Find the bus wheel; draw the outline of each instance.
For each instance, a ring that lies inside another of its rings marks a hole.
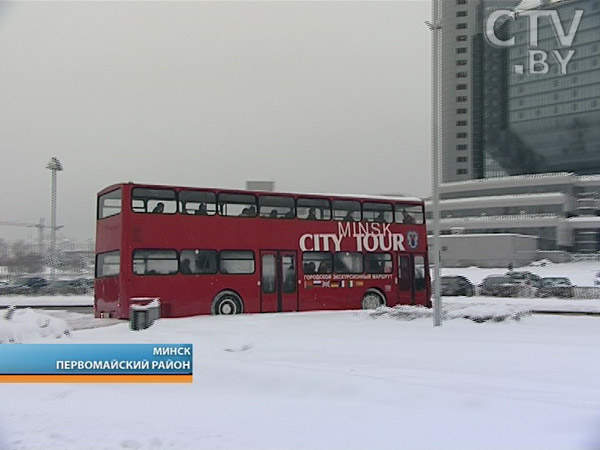
[[[362,308],[365,310],[375,309],[385,304],[385,300],[379,292],[373,291],[367,291],[363,298],[362,303]]]
[[[211,314],[216,315],[231,315],[243,313],[243,303],[240,297],[235,293],[231,291],[223,291],[216,296],[213,301],[211,307]]]

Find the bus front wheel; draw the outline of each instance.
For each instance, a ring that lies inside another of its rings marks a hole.
[[[385,300],[379,292],[375,291],[367,291],[364,296],[362,302],[362,309],[367,310],[375,309],[381,306],[385,305]]]
[[[241,299],[235,292],[229,291],[223,291],[216,296],[213,301],[211,307],[211,314],[216,315],[230,315],[239,314],[243,313],[243,303]]]

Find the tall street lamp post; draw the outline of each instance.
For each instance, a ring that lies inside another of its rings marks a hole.
[[[50,257],[51,279],[55,281],[56,275],[56,267],[57,263],[56,252],[56,232],[58,228],[56,223],[57,189],[57,172],[63,170],[63,166],[57,157],[52,157],[48,164],[46,166],[47,169],[51,170],[52,174],[51,210],[51,234]]]
[[[439,107],[440,85],[440,36],[442,32],[440,13],[440,0],[432,0],[432,20],[426,24],[432,32],[432,151],[432,189],[433,221],[433,253],[434,275],[434,287],[433,291],[434,299],[433,305],[434,311],[434,326],[440,326],[442,321],[441,312],[442,308],[440,290],[440,221],[439,198],[440,170],[439,127],[441,117]]]

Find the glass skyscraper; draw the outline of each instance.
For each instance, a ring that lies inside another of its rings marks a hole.
[[[600,0],[566,0],[551,2],[526,2],[494,0],[443,0],[442,5],[443,17],[442,74],[442,181],[446,182],[504,176],[556,172],[572,172],[578,174],[600,174]],[[502,42],[514,38],[514,44],[501,47],[491,42],[485,26],[491,13],[500,10],[514,10],[516,17],[503,16],[494,22],[494,36]],[[562,45],[556,30],[558,25],[558,32],[571,33],[573,40],[568,46]],[[538,24],[536,46],[530,43],[533,22]],[[560,22],[552,21],[550,11],[555,11]],[[538,5],[532,9],[520,10],[520,5]],[[579,23],[575,23],[576,11],[582,11]],[[529,14],[542,11],[536,20]]]

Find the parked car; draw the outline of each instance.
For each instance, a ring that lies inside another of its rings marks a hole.
[[[80,278],[85,285],[89,290],[93,290],[94,286],[94,279],[92,278]]]
[[[569,278],[563,277],[548,277],[546,278],[542,278],[540,286],[536,292],[536,297],[549,297],[572,298],[575,294],[575,290]]]
[[[15,279],[11,281],[7,284],[3,286],[0,286],[0,294],[4,295],[27,294],[37,294],[41,288],[47,285],[47,280],[41,277],[37,276],[32,276],[28,277],[23,277]]]
[[[480,295],[490,296],[513,297],[518,295],[521,291],[522,285],[518,283],[511,277],[504,275],[491,275],[484,278],[480,286]]]
[[[599,271],[595,273],[594,284],[596,286],[600,286],[600,271]]]
[[[540,286],[541,281],[541,277],[537,275],[527,271],[510,271],[505,274],[519,284],[536,288]]]
[[[70,295],[85,294],[89,292],[90,290],[87,280],[83,278],[78,279],[58,280],[52,281],[42,288],[40,290],[40,294],[51,295]]]
[[[462,276],[443,276],[440,278],[441,286],[441,295],[446,296],[473,296],[475,292],[474,286],[466,277]]]

